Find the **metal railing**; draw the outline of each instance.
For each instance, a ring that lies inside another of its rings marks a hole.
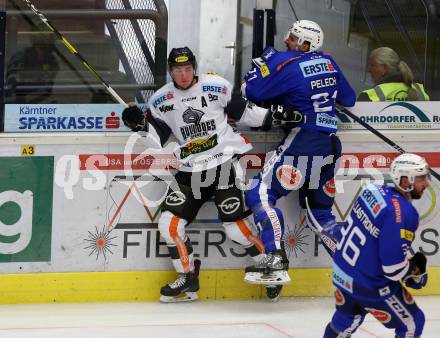
[[[154,27],[154,48],[143,65],[144,71],[150,73],[149,77],[142,77],[141,74],[134,74],[131,66],[132,75],[130,80],[130,70],[124,66],[127,77],[130,83],[124,84],[111,84],[113,88],[118,89],[138,91],[145,90],[151,91],[160,87],[165,83],[167,70],[166,64],[167,52],[168,16],[168,12],[163,0],[149,0],[154,2],[156,10],[148,9],[51,9],[43,10],[45,15],[51,20],[65,19],[83,21],[99,20],[105,23],[110,24],[115,20],[129,20],[139,26],[138,20],[142,22],[148,21],[153,23]],[[103,88],[96,84],[90,84],[86,81],[82,81],[83,85],[79,84],[58,84],[44,85],[22,84],[18,83],[13,89],[18,93],[24,93],[35,90],[42,92],[46,90],[52,92],[66,92],[70,91],[77,92],[98,91]],[[19,17],[32,17],[35,15],[29,10],[7,10],[8,25],[7,29],[8,33],[8,46],[13,48],[17,44],[19,28],[17,22]],[[140,35],[134,37],[142,40],[137,42],[141,45],[145,45],[145,38]],[[127,50],[121,49],[118,53],[119,58],[124,64],[124,57],[121,53]],[[111,38],[116,39],[116,35]]]

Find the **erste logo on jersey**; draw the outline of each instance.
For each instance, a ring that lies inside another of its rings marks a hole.
[[[204,114],[204,112],[200,110],[192,108],[193,107],[189,107],[185,111],[182,116],[184,122],[188,124],[188,125],[180,127],[181,134],[184,140],[198,138],[208,135],[210,131],[216,130],[216,125],[214,119],[202,122],[201,120]]]
[[[169,91],[169,92],[154,99],[152,103],[153,107],[156,108],[161,104],[165,102],[174,98],[174,95],[172,91]]]
[[[382,195],[379,191],[375,186],[368,186],[362,193],[360,197],[363,202],[365,203],[368,209],[372,214],[375,219],[379,214],[386,206],[387,205]]]
[[[341,287],[344,290],[352,294],[353,292],[353,278],[351,277],[343,271],[335,264],[334,263],[333,270],[333,283],[337,286]]]
[[[304,77],[309,77],[323,74],[327,74],[336,73],[337,71],[329,59],[321,58],[317,59],[316,59],[303,62],[299,63],[299,65],[302,71]]]
[[[208,92],[217,93],[225,95],[227,94],[227,87],[223,85],[215,83],[205,83],[201,85],[203,93],[204,92]]]

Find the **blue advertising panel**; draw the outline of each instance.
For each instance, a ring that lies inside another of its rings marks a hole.
[[[121,118],[123,107],[118,104],[5,104],[5,113],[4,132],[11,132],[91,132],[104,131],[102,132],[129,131],[124,125]]]

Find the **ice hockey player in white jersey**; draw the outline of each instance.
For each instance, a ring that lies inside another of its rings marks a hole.
[[[204,202],[213,197],[226,233],[233,241],[242,245],[251,257],[257,260],[261,258],[264,250],[258,237],[253,232],[249,218],[250,214],[245,205],[242,187],[243,179],[238,158],[253,147],[248,140],[227,123],[228,117],[248,126],[260,126],[272,123],[273,119],[271,111],[257,106],[249,102],[238,93],[232,93],[232,85],[222,77],[212,74],[203,74],[196,77],[196,58],[188,47],[172,49],[168,59],[169,71],[173,81],[165,85],[154,93],[149,103],[150,112],[145,116],[137,106],[128,107],[123,113],[123,122],[134,131],[148,131],[152,126],[159,136],[162,146],[172,133],[179,144],[174,152],[179,164],[175,178],[176,186],[168,191],[159,221],[160,235],[165,239],[174,267],[179,275],[175,281],[161,288],[161,301],[166,302],[195,300],[199,289],[198,272],[198,262],[194,260],[191,243],[185,232],[185,227],[193,221]],[[282,115],[274,117],[282,119]]]

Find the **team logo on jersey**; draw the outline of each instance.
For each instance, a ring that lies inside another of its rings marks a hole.
[[[342,292],[337,288],[336,289],[334,293],[335,299],[335,301],[337,306],[340,306],[345,304],[345,298]]]
[[[186,200],[186,196],[180,191],[173,191],[173,192],[169,194],[166,198],[166,204],[170,206],[178,206],[184,204]]]
[[[299,188],[302,181],[303,176],[300,171],[295,167],[291,165],[282,165],[276,169],[276,176],[282,187],[287,190],[294,190]]]
[[[324,185],[323,189],[325,194],[331,198],[334,198],[336,193],[335,179],[333,178],[329,180],[328,180]]]
[[[363,191],[360,197],[361,199],[366,205],[368,209],[372,214],[375,219],[379,214],[386,206],[387,205],[382,195],[376,187],[372,185],[370,185]]]
[[[366,308],[367,311],[371,314],[379,321],[382,323],[386,323],[390,322],[392,318],[390,313],[387,312],[382,310],[379,310],[371,308]]]
[[[415,302],[413,296],[406,290],[407,289],[403,287],[402,289],[403,297],[403,298],[405,302],[406,303],[410,305],[415,303],[413,302]]]
[[[185,110],[182,116],[183,117],[183,121],[188,124],[199,124],[204,114],[204,112],[200,110],[195,109],[191,107],[187,107],[189,108]]]
[[[320,59],[316,59],[303,62],[299,63],[299,65],[302,71],[304,77],[309,77],[324,74],[329,74],[337,72],[330,60],[325,58],[318,58]]]
[[[235,213],[239,208],[241,204],[241,202],[239,198],[237,197],[230,197],[225,200],[220,204],[218,206],[223,213],[229,215]]]
[[[193,108],[189,107],[183,114],[183,121],[189,125],[180,127],[181,134],[184,140],[198,138],[208,135],[210,131],[216,130],[215,120],[213,119],[206,121],[201,122],[204,112]]]

